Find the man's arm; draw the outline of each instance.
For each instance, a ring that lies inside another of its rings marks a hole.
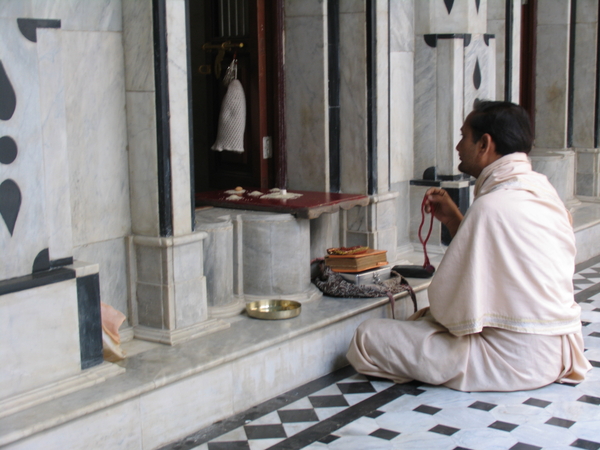
[[[448,193],[444,189],[438,188],[430,188],[425,195],[425,212],[430,213],[433,206],[435,217],[447,227],[452,237],[454,237],[463,218],[462,214]]]

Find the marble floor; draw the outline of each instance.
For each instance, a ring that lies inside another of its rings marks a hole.
[[[594,367],[585,381],[577,386],[554,384],[532,391],[467,393],[417,382],[401,385],[357,374],[351,367],[346,367],[195,433],[178,442],[165,446],[160,450],[265,450],[321,449],[342,450],[413,449],[484,450],[501,449],[524,450],[547,449],[600,449],[600,257],[578,264],[574,280],[576,301],[581,305],[586,355]]]

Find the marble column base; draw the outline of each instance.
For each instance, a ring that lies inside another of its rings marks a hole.
[[[563,202],[568,204],[574,201],[575,187],[575,152],[570,150],[534,148],[529,154],[532,164],[533,170],[547,176],[551,184],[554,186]]]
[[[397,242],[396,211],[396,200],[398,196],[398,191],[370,196],[370,204],[365,207],[355,207],[342,213],[341,219],[343,237],[342,241],[344,246],[364,245],[374,249],[386,250],[388,261],[396,260]]]
[[[133,236],[136,277],[136,289],[137,315],[134,328],[134,334],[136,338],[174,345],[210,332],[226,328],[227,324],[208,319],[207,292],[203,261],[203,241],[207,236],[207,232],[199,231],[188,235],[173,237],[155,237]]]
[[[600,173],[600,149],[594,148],[590,149],[575,148],[576,158],[576,176],[575,185],[576,187],[575,194],[579,196],[594,197],[600,196],[600,181],[599,177]]]
[[[170,345],[175,345],[218,331],[229,328],[231,324],[218,319],[210,319],[205,321],[185,328],[173,330],[158,329],[144,326],[134,326],[134,332],[135,338]]]
[[[244,302],[242,298],[234,293],[234,284],[235,271],[234,266],[235,242],[235,230],[238,226],[237,221],[232,220],[232,216],[223,211],[219,216],[218,210],[212,210],[213,214],[196,215],[196,229],[206,232],[207,236],[203,246],[204,270],[206,278],[207,290],[208,311],[211,318],[218,318],[231,317],[240,313],[244,308]]]

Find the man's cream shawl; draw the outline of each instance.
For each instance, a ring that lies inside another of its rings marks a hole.
[[[486,326],[532,334],[561,335],[580,332],[580,306],[575,303],[572,279],[575,263],[575,239],[568,211],[545,176],[532,171],[527,155],[523,153],[515,153],[503,157],[486,167],[476,181],[474,202],[467,212],[432,281],[428,293],[433,317],[457,336],[480,332]]]

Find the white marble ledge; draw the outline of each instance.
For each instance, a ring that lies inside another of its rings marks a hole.
[[[399,195],[399,192],[393,191],[389,191],[391,192],[387,192],[379,194],[371,195],[369,198],[369,204],[373,204],[380,203],[396,199]]]
[[[591,197],[589,198],[580,197],[581,203],[570,209],[571,214],[573,218],[573,227],[575,232],[591,227],[600,223],[600,199]]]
[[[16,413],[0,419],[0,447],[31,435],[149,392],[158,388],[273,346],[310,332],[316,331],[335,323],[387,304],[388,298],[364,298],[356,299],[324,297],[302,306],[302,313],[294,319],[278,321],[264,321],[241,315],[227,320],[232,324],[230,328],[175,346],[151,345],[119,363],[127,371],[102,383]],[[410,279],[415,292],[423,291],[429,285],[430,279]],[[407,294],[403,293],[398,299],[411,302]]]

